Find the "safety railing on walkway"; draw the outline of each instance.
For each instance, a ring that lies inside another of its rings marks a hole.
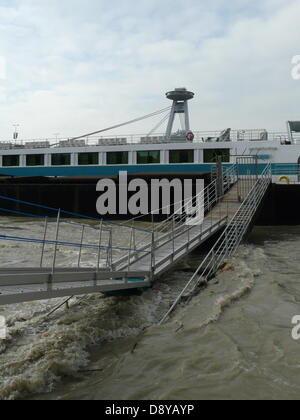
[[[211,230],[219,224],[225,222],[227,215],[221,214],[207,216],[211,209],[219,203],[228,190],[237,180],[237,165],[233,165],[224,172],[221,180],[223,185],[222,194],[218,189],[216,179],[196,196],[183,202],[183,211],[176,211],[161,223],[154,223],[154,218],[148,228],[141,229],[134,220],[125,224],[89,218],[87,220],[81,221],[85,216],[75,213],[1,196],[0,201],[7,203],[7,208],[1,207],[0,211],[15,215],[36,218],[40,221],[38,230],[33,231],[26,235],[13,235],[9,233],[0,235],[0,241],[6,241],[33,244],[32,255],[29,259],[31,267],[50,268],[52,275],[66,266],[79,269],[84,268],[92,268],[95,272],[104,271],[111,271],[130,270],[131,266],[143,258],[148,257],[149,264],[148,271],[153,274],[159,263],[155,257],[155,253],[169,242],[173,242],[173,255],[176,256],[176,242],[185,235],[188,243],[192,231],[198,226],[200,235]],[[30,207],[31,211],[21,211],[9,209],[12,203]],[[36,211],[46,210],[54,213],[54,217],[45,217],[37,215]],[[66,218],[72,216],[72,220]]]
[[[0,201],[8,206],[1,207],[0,212],[15,216],[23,216],[28,218],[29,224],[33,219],[38,221],[33,230],[25,235],[13,235],[9,233],[0,235],[0,240],[3,241],[33,244],[33,252],[29,259],[31,266],[43,268],[51,267],[53,272],[65,265],[76,268],[93,268],[97,271],[102,270],[112,270],[113,262],[121,256],[128,256],[135,249],[135,253],[147,254],[147,252],[134,247],[134,240],[138,240],[146,234],[151,239],[152,231],[138,227],[94,218],[37,204],[2,196],[0,196]],[[33,209],[30,211],[20,211],[9,208],[12,202]],[[33,212],[44,211],[54,212],[54,217],[44,217]],[[67,249],[70,257],[66,258],[65,253],[60,251]],[[73,220],[64,218],[72,216]],[[64,254],[63,261],[60,254]]]
[[[151,264],[150,269],[152,274],[159,265],[155,260],[155,251],[161,248],[169,242],[173,242],[173,255],[176,254],[175,249],[176,241],[186,235],[188,242],[192,231],[198,226],[199,231],[199,235],[210,231],[214,228],[227,220],[228,214],[228,204],[226,207],[227,211],[224,215],[220,208],[215,214],[209,214],[212,208],[222,201],[229,189],[236,183],[238,178],[236,165],[233,165],[225,170],[220,180],[223,186],[222,192],[219,191],[216,179],[194,197],[179,203],[175,203],[172,207],[179,204],[179,208],[163,221],[157,224],[152,222],[152,232],[149,239],[149,232],[137,242],[133,226],[129,243],[129,252],[128,256],[123,256],[113,264],[113,269],[123,269],[135,263],[144,257],[143,252],[148,252],[151,256]],[[164,208],[158,210],[168,210],[170,213],[171,208]]]
[[[228,258],[233,254],[241,242],[251,223],[266,192],[272,181],[272,171],[271,164],[268,164],[257,180],[238,210],[227,226],[223,233],[212,248],[181,292],[167,313],[160,322],[163,323],[169,316],[180,302],[183,296],[192,297],[200,284],[206,284],[210,278],[214,275],[225,261]]]

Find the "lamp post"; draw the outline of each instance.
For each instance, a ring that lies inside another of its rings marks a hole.
[[[13,124],[14,130],[13,136],[13,140],[15,140],[15,143],[17,141],[18,137],[18,127],[20,127],[20,124]]]

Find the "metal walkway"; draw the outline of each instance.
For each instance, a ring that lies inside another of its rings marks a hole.
[[[232,217],[228,217],[228,223],[225,230],[208,253],[195,272],[176,299],[170,309],[162,319],[160,325],[170,316],[183,297],[189,300],[194,296],[199,286],[206,284],[213,277],[228,258],[234,253],[244,237],[252,222],[272,182],[272,171],[271,164],[268,164],[263,172],[256,178],[246,176],[242,179],[238,181],[234,191],[230,191],[225,200],[234,200],[237,194],[242,201],[236,212]]]
[[[150,287],[153,282],[197,247],[222,229],[228,230],[237,219],[237,214],[243,214],[240,222],[244,229],[247,223],[243,213],[238,212],[248,203],[250,194],[266,179],[267,171],[259,176],[239,176],[238,165],[232,165],[228,170],[221,174],[197,196],[184,204],[185,211],[177,211],[161,223],[153,223],[142,230],[134,219],[128,225],[95,220],[75,222],[63,218],[64,211],[59,210],[55,219],[41,217],[41,233],[28,237],[0,235],[0,240],[6,243],[13,241],[20,246],[31,247],[27,257],[32,261],[33,267],[9,267],[0,269],[0,305],[92,293],[118,291]],[[59,262],[62,252],[67,248],[71,255],[71,260],[67,267]],[[227,241],[227,253],[234,248],[233,243]],[[219,258],[215,258],[215,268],[220,263]],[[241,240],[244,232],[238,232]],[[256,197],[260,201],[264,194]],[[37,205],[26,203],[36,207]]]

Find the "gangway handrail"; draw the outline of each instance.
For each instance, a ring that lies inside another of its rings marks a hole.
[[[4,235],[0,235],[0,240],[18,242],[22,242],[42,244],[55,245],[63,246],[67,247],[82,248],[100,250],[98,249],[105,250],[109,249],[111,250],[126,251],[130,251],[130,248],[113,246],[98,245],[88,244],[84,244],[73,242],[54,240],[47,240],[32,238],[14,236]],[[136,249],[135,252],[140,253],[149,254],[149,251],[142,250]]]
[[[146,237],[144,236],[140,241],[135,244],[135,249],[139,249],[139,245],[144,250],[149,249],[150,252],[153,252],[153,247],[155,249],[163,245],[172,239],[190,232],[194,226],[185,224],[186,218],[187,220],[189,216],[185,214],[179,215],[175,212],[165,220],[153,229],[153,234],[155,234],[154,240],[152,239],[145,243]],[[203,190],[195,196],[188,200],[188,204],[192,204],[195,199],[198,203],[197,207],[194,211],[195,215],[204,202],[204,215],[217,204],[223,200],[225,194],[219,194],[217,188],[217,181],[214,180]],[[231,185],[237,181],[237,165],[233,164],[224,172],[222,180],[224,185],[228,188],[226,191],[227,192]],[[113,265],[114,267],[118,267],[128,259],[124,256],[118,259]],[[176,204],[183,203],[183,201],[181,201]],[[169,229],[165,232],[166,227]],[[233,179],[233,182],[228,181]],[[166,238],[165,242],[161,243]],[[211,220],[211,225],[213,224]]]
[[[189,296],[193,296],[193,293],[200,283],[200,282],[207,283],[209,276],[213,274],[225,259],[226,257],[231,255],[237,248],[241,242],[246,231],[251,221],[252,217],[246,219],[246,223],[243,224],[242,229],[239,235],[235,235],[235,243],[230,247],[225,247],[225,252],[219,255],[217,254],[221,249],[228,237],[228,233],[232,233],[233,226],[241,226],[241,219],[239,219],[240,214],[243,214],[245,205],[256,211],[264,194],[272,180],[272,165],[269,163],[261,174],[243,202],[220,237],[201,263],[191,278],[177,297],[173,304],[160,322],[162,325],[169,316],[181,300],[183,296],[193,283],[200,272],[204,273],[196,281]],[[255,204],[251,203],[251,199],[254,194]],[[213,259],[213,266],[210,265]],[[262,188],[258,189],[261,184]],[[260,182],[266,180],[266,182]]]
[[[210,191],[210,190],[213,186],[215,191],[216,189],[216,180],[213,180],[212,182],[199,193],[195,196],[186,200],[179,202],[174,204],[178,204],[183,203],[183,207],[185,207],[191,204],[192,205],[194,201],[200,198],[205,197],[205,194]],[[232,171],[236,176],[236,164],[232,164],[232,166],[225,171],[223,175],[223,181],[227,179],[229,176],[233,176]],[[169,218],[164,220],[161,224],[156,227],[156,230],[159,230],[159,227],[164,224],[171,220],[174,215],[178,215],[178,214],[180,210],[176,210],[178,211],[171,215],[170,214]],[[213,200],[213,201],[209,203],[211,208],[211,204],[213,204],[217,201],[220,196],[218,197],[216,193]],[[186,216],[187,215],[181,214],[182,218]]]
[[[66,269],[58,264],[60,247],[72,247],[79,251],[74,253],[76,265],[75,269],[79,273],[84,266],[83,261],[86,255],[82,254],[82,249],[92,249],[98,252],[88,253],[88,265],[97,273],[107,270],[112,273],[122,270],[126,272],[137,272],[144,268],[149,274],[149,285],[153,282],[154,278],[160,275],[201,243],[226,225],[229,212],[228,202],[222,200],[238,179],[238,172],[233,164],[228,170],[224,171],[223,178],[219,177],[210,183],[208,187],[190,199],[188,203],[193,206],[193,212],[178,215],[175,211],[157,230],[154,225],[152,230],[139,229],[132,224],[132,226],[120,225],[124,228],[130,229],[126,245],[122,247],[122,239],[119,234],[108,228],[108,223],[97,219],[100,225],[93,226],[96,234],[90,236],[86,242],[85,229],[92,226],[70,221],[73,225],[80,226],[80,237],[75,240],[75,232],[72,228],[72,239],[69,241],[70,229],[64,230],[60,228],[66,223],[60,215],[65,212],[58,210],[55,226],[48,224],[53,219],[45,216],[45,224],[41,238],[39,233],[30,238],[21,236],[5,235],[0,236],[0,240],[36,243],[42,245],[41,254],[39,263],[41,271],[47,269],[51,274],[47,283],[47,290],[50,294],[43,294],[42,296],[53,296],[53,290],[57,294],[55,281],[61,278],[59,272]],[[139,244],[141,234],[135,235],[139,231],[148,235],[149,241]],[[88,289],[92,292],[100,291],[94,277],[94,286]],[[51,253],[46,253],[45,246],[51,247]],[[73,289],[74,293],[86,292],[86,288],[79,291]],[[130,284],[128,288],[133,288],[135,284]],[[203,211],[206,217],[202,221]],[[30,299],[31,294],[25,295]],[[159,232],[162,225],[163,231]],[[26,280],[31,278],[29,274]],[[111,287],[116,288],[116,284]],[[123,288],[127,286],[123,284]]]
[[[32,218],[34,219],[38,219],[43,220],[48,219],[48,221],[56,221],[57,219],[56,217],[52,217],[36,215],[32,213],[24,212],[16,210],[1,208],[0,207],[0,212],[2,212],[20,215]],[[98,226],[82,223],[80,223],[64,219],[61,219],[60,223],[77,226],[84,227],[94,230],[99,230]],[[107,229],[103,228],[103,230],[110,231],[107,227]]]
[[[57,213],[59,212],[66,215],[71,216],[75,218],[96,221],[99,223],[103,221],[104,222],[103,218],[97,218],[89,216],[67,211],[60,209],[42,205],[36,203],[28,202],[23,200],[13,199],[13,198],[0,195],[0,199],[26,205],[37,208],[39,208],[52,211]],[[132,227],[125,225],[127,224],[122,224],[115,222],[105,220],[106,225],[118,226],[128,228],[130,229]],[[43,218],[47,217],[45,216],[34,215],[32,214],[23,212],[23,215],[29,215],[29,217]],[[134,228],[138,231],[143,232],[150,232],[150,230],[139,228]],[[11,211],[17,214],[19,212],[15,211]],[[8,211],[10,210],[8,209],[3,209]]]

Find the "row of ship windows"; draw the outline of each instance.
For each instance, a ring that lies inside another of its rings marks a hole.
[[[194,163],[194,150],[175,150],[169,152],[169,164]],[[160,151],[137,151],[137,164],[161,164]],[[107,165],[127,165],[129,162],[129,152],[106,152],[106,161]],[[204,163],[210,163],[215,161],[217,155],[221,155],[223,162],[229,162],[230,158],[229,149],[209,149],[204,151]],[[99,153],[78,153],[78,165],[86,166],[89,165],[99,165]],[[67,166],[71,165],[71,154],[67,153],[63,153],[59,154],[51,154],[51,166]],[[26,155],[26,166],[45,166],[45,155],[41,154],[34,154],[32,155]],[[2,167],[16,167],[20,166],[20,155],[2,155]]]

